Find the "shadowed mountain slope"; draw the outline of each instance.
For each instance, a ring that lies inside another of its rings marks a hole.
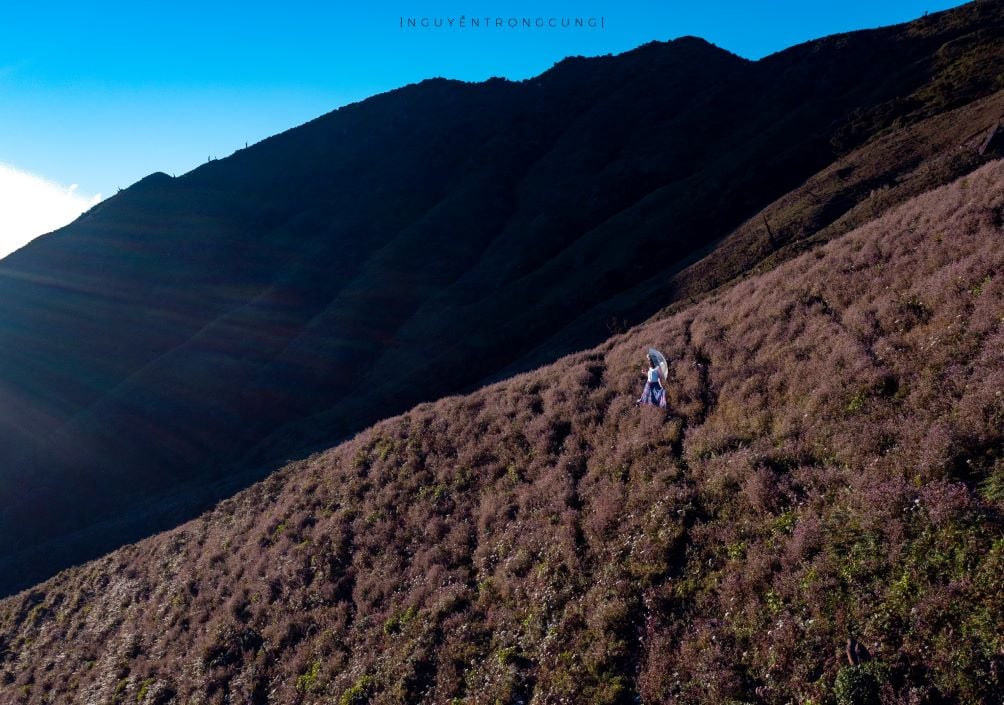
[[[945,187],[917,197],[844,236],[593,349],[462,397],[446,398],[377,424],[339,447],[286,467],[199,518],[0,601],[0,700],[13,703],[490,703],[792,703],[999,703],[1004,692],[1004,539],[1004,161],[996,161]],[[669,411],[634,405],[649,344],[670,353]]]
[[[803,220],[796,211],[771,248],[753,247],[736,227],[817,173],[881,140],[928,129],[940,116],[955,114],[948,133],[986,129],[966,110],[1002,88],[1004,10],[1001,2],[979,2],[906,25],[827,38],[750,63],[694,38],[650,44],[620,56],[565,60],[539,77],[521,83],[428,81],[354,104],[177,178],[154,174],[95,208],[72,225],[37,240],[0,264],[0,593],[27,585],[55,570],[179,521],[284,460],[343,437],[389,414],[605,338],[611,319],[638,322],[672,301],[717,286],[802,236],[831,226],[886,180],[916,173],[923,163],[945,158],[946,143],[929,144],[886,168],[868,163],[876,178],[827,193],[826,205]],[[731,233],[743,244],[705,266],[714,272],[679,285],[680,270]],[[930,187],[999,152],[997,144],[981,156],[955,162],[923,183]]]

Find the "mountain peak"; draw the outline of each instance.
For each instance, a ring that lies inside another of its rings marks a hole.
[[[130,187],[130,189],[140,189],[161,186],[173,181],[174,177],[158,170],[144,177]]]

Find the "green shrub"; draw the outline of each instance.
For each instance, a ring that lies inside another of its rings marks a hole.
[[[990,473],[980,485],[979,489],[980,493],[987,501],[1004,503],[1004,461],[999,460],[994,466]]]
[[[315,659],[311,664],[308,670],[297,678],[295,686],[297,692],[304,693],[314,692],[318,687],[318,678],[321,667],[321,662]]]
[[[412,606],[390,617],[384,624],[383,630],[385,634],[394,634],[399,632],[405,627],[417,616],[417,612],[416,608]]]
[[[841,668],[836,677],[834,687],[834,694],[838,705],[879,705],[879,684],[878,680],[867,666],[849,666]]]
[[[369,701],[373,683],[372,677],[368,675],[364,675],[352,686],[344,692],[339,700],[339,705],[364,705]]]
[[[146,697],[149,691],[151,686],[155,681],[152,677],[143,681],[140,688],[136,698],[136,703],[142,703]]]

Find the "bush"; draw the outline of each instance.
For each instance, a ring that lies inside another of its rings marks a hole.
[[[834,694],[838,705],[879,705],[879,682],[865,665],[843,667],[838,673],[834,685]]]

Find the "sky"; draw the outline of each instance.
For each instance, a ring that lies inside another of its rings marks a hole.
[[[181,175],[212,157],[217,158],[354,101],[435,75],[476,82],[496,75],[518,80],[541,73],[565,56],[619,53],[649,41],[696,35],[746,58],[756,59],[802,41],[836,33],[897,23],[962,4],[952,0],[670,0],[440,1],[350,3],[339,0],[173,0],[169,2],[48,1],[0,3],[0,256],[71,219],[95,202],[155,171]],[[597,18],[602,27],[508,28],[508,18]],[[504,27],[471,26],[470,17],[503,19]]]

